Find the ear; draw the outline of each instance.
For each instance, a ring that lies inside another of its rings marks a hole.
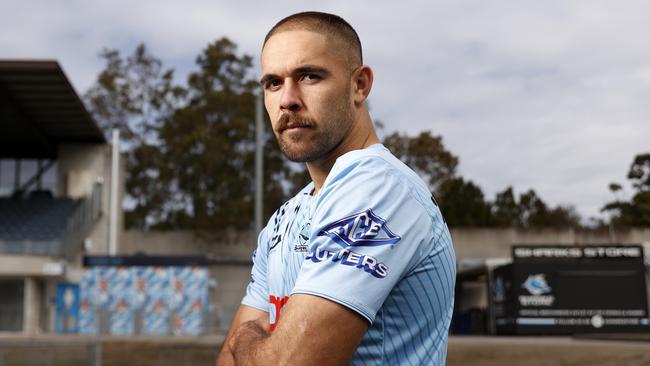
[[[352,85],[353,89],[352,92],[353,101],[357,106],[363,103],[367,98],[369,94],[372,87],[373,79],[373,73],[371,68],[366,65],[362,65],[354,72],[352,81]]]

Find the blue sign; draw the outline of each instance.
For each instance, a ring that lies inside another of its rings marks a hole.
[[[55,329],[55,333],[77,333],[78,331],[79,308],[80,302],[80,289],[78,284],[70,283],[60,283],[57,285],[56,296],[56,306]]]

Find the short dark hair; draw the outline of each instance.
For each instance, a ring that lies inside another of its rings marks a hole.
[[[310,11],[306,11],[288,16],[276,23],[267,34],[264,40],[263,47],[274,34],[287,30],[301,29],[312,30],[327,36],[333,36],[346,43],[354,51],[352,60],[357,57],[360,65],[363,64],[362,49],[361,43],[357,33],[351,25],[342,18],[336,15],[322,12]]]

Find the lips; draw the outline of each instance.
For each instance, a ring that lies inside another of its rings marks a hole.
[[[305,124],[294,123],[290,123],[280,129],[281,132],[288,130],[294,130],[308,128],[312,126]]]

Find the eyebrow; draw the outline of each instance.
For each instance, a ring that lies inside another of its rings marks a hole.
[[[330,71],[323,67],[315,65],[311,65],[307,64],[309,65],[304,65],[292,70],[291,75],[298,75],[302,74],[311,73],[318,74],[323,77],[329,76],[331,73]],[[269,81],[279,77],[275,74],[265,74],[260,80],[260,85],[265,85]]]

